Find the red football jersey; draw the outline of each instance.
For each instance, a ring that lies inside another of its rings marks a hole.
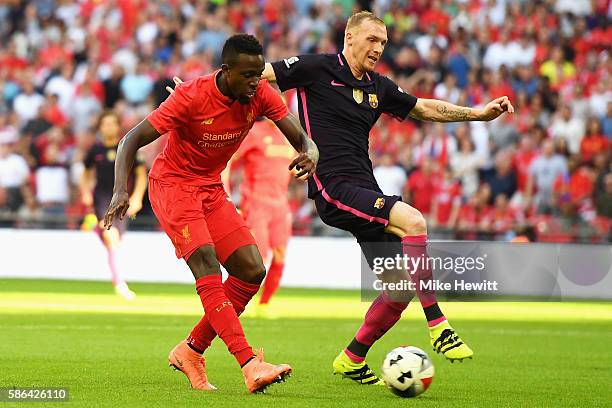
[[[530,165],[537,156],[538,158],[538,152],[534,150],[530,151],[524,151],[520,150],[516,152],[513,158],[513,163],[517,176],[517,185],[518,191],[522,192],[526,190],[527,182],[528,182]]]
[[[243,158],[244,168],[244,179],[240,187],[243,200],[269,201],[272,203],[287,202],[288,186],[291,174],[287,168],[297,153],[283,135],[272,122],[267,120],[256,122],[250,133],[240,147],[237,153]]]
[[[146,118],[161,135],[168,132],[169,136],[165,147],[155,160],[149,177],[196,186],[221,184],[221,173],[259,116],[265,116],[274,121],[280,120],[288,114],[288,110],[281,97],[266,81],[260,81],[255,96],[245,105],[222,94],[218,88],[215,80],[218,70],[209,75],[202,76],[178,85],[173,93],[155,110]]]
[[[433,174],[425,175],[421,170],[417,170],[412,173],[408,179],[407,184],[408,189],[409,189],[412,201],[412,206],[427,215],[430,213],[432,201],[433,200],[434,188],[439,179],[439,174]]]
[[[442,180],[434,186],[433,200],[437,203],[437,222],[440,224],[445,224],[449,221],[453,206],[461,202],[461,186],[457,182]]]

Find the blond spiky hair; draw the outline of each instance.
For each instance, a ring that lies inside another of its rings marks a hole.
[[[374,21],[383,25],[385,25],[384,21],[382,20],[373,13],[368,11],[362,11],[352,15],[348,20],[346,25],[345,32],[349,32],[352,29],[359,26],[362,22],[367,21]]]

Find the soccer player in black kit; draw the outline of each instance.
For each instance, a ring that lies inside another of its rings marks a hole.
[[[100,140],[87,153],[84,161],[85,169],[80,184],[82,201],[86,208],[93,210],[98,221],[102,221],[111,200],[113,193],[115,159],[121,135],[120,121],[118,115],[111,111],[103,112],[98,121],[98,129]],[[132,300],[135,295],[129,288],[121,276],[115,261],[115,251],[126,228],[126,218],[113,223],[112,227],[108,230],[99,225],[95,228],[107,251],[109,268],[111,272],[113,286],[118,295],[128,300]],[[136,161],[130,183],[131,187],[130,207],[126,215],[131,217],[137,214],[142,207],[142,201],[147,185],[147,172],[146,167],[142,162]]]
[[[387,41],[385,23],[370,12],[359,12],[348,19],[345,31],[343,52],[339,54],[301,55],[266,65],[262,78],[271,81],[276,81],[281,91],[297,88],[301,124],[320,149],[320,158],[316,174],[308,181],[309,197],[314,200],[320,217],[326,224],[351,232],[357,239],[365,256],[371,264],[376,241],[394,243],[409,257],[426,257],[427,233],[426,220],[418,210],[401,201],[401,197],[384,195],[375,180],[368,152],[369,131],[383,112],[402,120],[409,116],[419,120],[441,122],[472,121],[488,121],[496,118],[504,112],[512,113],[514,109],[506,96],[497,98],[481,109],[461,107],[442,101],[430,99],[419,99],[405,92],[389,79],[373,71]],[[350,378],[361,384],[383,384],[365,363],[365,356],[372,344],[392,327],[400,318],[408,303],[391,299],[388,293],[382,292],[374,301],[366,314],[364,322],[352,341],[333,362],[334,373]],[[438,306],[434,290],[422,290],[416,285],[416,293],[424,310],[429,329],[432,348],[452,361],[472,358],[473,352],[457,335]],[[414,282],[431,280],[432,272],[425,267],[411,275]]]

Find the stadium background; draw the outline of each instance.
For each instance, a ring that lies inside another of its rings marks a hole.
[[[184,379],[164,367],[166,352],[198,321],[202,308],[190,285],[139,283],[130,286],[138,296],[128,304],[112,293],[110,283],[56,280],[66,268],[76,272],[73,278],[105,279],[104,250],[93,233],[78,232],[85,213],[77,187],[85,153],[96,139],[94,128],[99,113],[108,108],[120,114],[125,132],[164,99],[174,74],[186,80],[216,68],[224,39],[238,30],[255,34],[264,44],[268,62],[308,52],[338,52],[347,16],[357,9],[372,9],[388,24],[389,42],[377,69],[397,81],[403,89],[421,97],[434,97],[465,105],[477,105],[499,95],[509,95],[517,111],[492,123],[441,125],[394,121],[384,116],[370,137],[370,152],[382,189],[398,192],[430,217],[431,238],[509,241],[518,236],[545,242],[609,243],[612,194],[610,143],[612,135],[612,62],[610,58],[612,4],[607,0],[505,1],[501,0],[323,1],[28,1],[10,0],[0,3],[0,226],[0,386],[68,386],[75,406],[185,406],[205,403],[215,406],[260,406],[266,403],[291,406],[406,405],[384,390],[364,389],[331,376],[329,364],[360,323],[367,305],[355,290],[282,289],[270,305],[273,321],[247,315],[241,320],[253,344],[264,346],[270,359],[290,361],[297,373],[291,381],[266,395],[248,399],[237,370],[220,341],[206,352],[211,379],[223,391],[211,396],[190,391]],[[432,355],[437,374],[432,389],[417,401],[421,406],[576,406],[609,406],[611,313],[610,300],[570,300],[549,303],[517,298],[517,302],[445,303],[445,311],[477,352],[476,359],[458,367]],[[320,222],[301,182],[290,184],[295,234],[320,246],[351,240]],[[377,369],[387,350],[408,343],[430,350],[419,305],[411,305],[402,322],[375,345],[367,360]],[[307,280],[318,274],[333,274],[335,283],[359,280],[353,264],[330,271],[299,268],[307,264],[297,262],[297,271]],[[130,272],[155,276],[141,247],[128,241]],[[147,206],[130,225],[131,230],[157,230],[157,222]],[[148,166],[165,141],[161,140],[141,153]],[[175,262],[171,248],[147,247],[150,252]],[[175,272],[167,264],[159,264],[158,281]],[[529,196],[527,186],[530,173],[539,189]],[[231,183],[240,185],[241,174],[239,162]],[[588,255],[576,255],[577,264],[590,265]],[[295,111],[295,97],[288,93],[288,102]],[[447,223],[455,207],[457,223]],[[327,259],[305,255],[311,263]],[[161,232],[149,239],[167,240]],[[584,245],[572,247],[580,254]]]
[[[407,200],[429,217],[433,238],[507,240],[526,230],[539,241],[568,242],[607,242],[612,199],[610,144],[612,136],[612,79],[610,5],[608,0],[510,1],[387,1],[363,2],[299,1],[193,2],[136,0],[132,1],[9,1],[0,6],[0,212],[4,226],[78,228],[85,213],[77,187],[85,153],[96,139],[95,122],[103,108],[119,112],[125,132],[168,96],[165,87],[175,75],[187,80],[218,67],[220,47],[231,32],[251,32],[264,42],[267,61],[313,52],[337,52],[342,46],[343,28],[348,14],[362,7],[372,8],[388,23],[389,41],[377,70],[396,80],[403,89],[420,97],[434,97],[462,105],[476,106],[498,96],[509,95],[517,110],[491,123],[447,124],[400,123],[384,115],[372,133],[370,148],[377,178],[387,194],[402,193]],[[290,190],[295,235],[339,234],[319,221],[312,202],[305,197],[305,184],[292,183]],[[147,207],[131,228],[155,227],[156,221]],[[164,143],[163,139],[142,152],[149,165]],[[289,104],[296,109],[295,96],[288,95]],[[240,184],[239,170],[232,183]],[[530,175],[535,187],[529,191]]]

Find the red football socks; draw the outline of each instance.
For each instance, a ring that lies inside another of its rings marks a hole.
[[[199,295],[205,311],[208,321],[214,330],[224,342],[231,354],[233,354],[239,365],[245,364],[254,354],[246,339],[235,309],[225,292],[222,283],[221,275],[207,275],[196,280],[196,290]]]
[[[243,312],[248,303],[259,290],[260,285],[248,283],[232,276],[229,276],[223,285],[224,291],[228,299],[232,304],[237,316]],[[202,353],[205,349],[209,347],[213,339],[218,335],[210,323],[206,313],[192,331],[187,340],[188,344],[196,351]]]

